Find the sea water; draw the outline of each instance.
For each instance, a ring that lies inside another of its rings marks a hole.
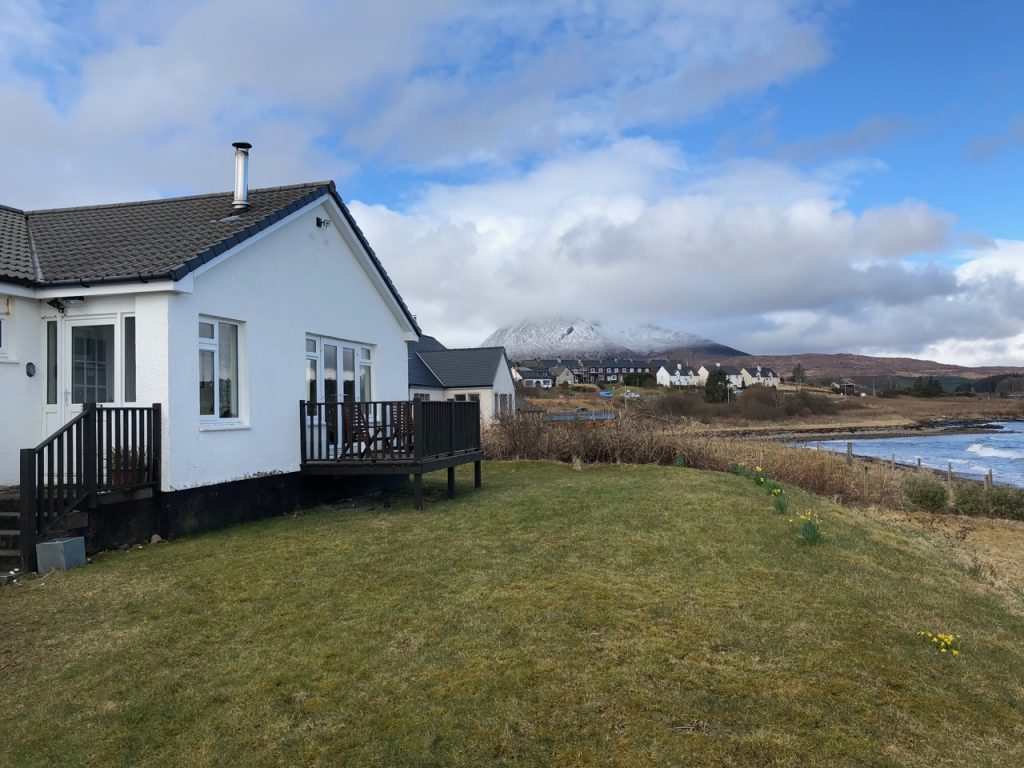
[[[981,479],[992,469],[995,483],[1024,487],[1024,422],[995,422],[992,432],[968,434],[946,434],[872,439],[846,439],[804,443],[805,446],[813,448],[820,445],[821,449],[845,453],[848,442],[852,442],[854,455],[890,460],[894,457],[897,463],[916,465],[919,458],[923,467],[946,471],[950,463],[956,476]]]

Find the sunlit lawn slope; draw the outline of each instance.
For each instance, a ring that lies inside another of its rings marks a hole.
[[[0,764],[22,766],[102,765],[619,766],[1024,765],[1024,624],[1008,599],[860,517],[853,519],[818,499],[790,491],[793,510],[819,513],[826,540],[816,548],[802,545],[762,491],[743,478],[676,468],[485,464],[484,490],[471,494],[464,476],[455,502],[440,501],[440,474],[425,512],[413,512],[408,497],[387,508],[334,508],[96,558],[90,567],[0,589]],[[961,633],[961,657],[942,656],[915,635],[920,630]]]

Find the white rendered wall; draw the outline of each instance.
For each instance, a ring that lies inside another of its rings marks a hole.
[[[495,418],[494,396],[502,394],[511,395],[514,403],[515,388],[513,379],[509,368],[502,362],[498,366],[492,387],[476,388],[448,388],[444,390],[444,399],[451,399],[458,395],[475,395],[479,397],[481,422],[486,425]]]
[[[0,486],[19,484],[19,450],[37,445],[42,439],[41,431],[42,403],[44,398],[46,365],[39,300],[6,296],[0,287],[0,317],[4,322],[4,349],[0,356]],[[30,378],[26,373],[26,365],[29,361],[36,365],[36,375]],[[9,309],[10,314],[1,314]]]
[[[166,399],[164,489],[175,490],[247,478],[263,474],[298,471],[300,455],[298,402],[305,397],[305,337],[310,333],[373,346],[373,400],[408,400],[408,355],[404,329],[338,231],[345,224],[333,210],[319,205],[194,278],[194,293],[170,296],[166,314],[171,388]],[[202,315],[240,322],[240,386],[242,426],[214,430],[200,426],[198,387],[198,319]],[[333,226],[325,230],[315,227],[316,216],[333,219]]]

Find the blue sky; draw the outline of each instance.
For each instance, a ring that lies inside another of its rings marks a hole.
[[[827,2],[759,0],[714,3],[568,0],[537,4],[454,0],[257,3],[229,0],[41,2],[8,0],[0,25],[0,202],[27,209],[227,189],[231,179],[231,140],[251,140],[255,187],[333,177],[422,325],[450,344],[476,344],[499,325],[539,314],[657,324],[701,334],[754,353],[838,351],[912,355],[968,364],[1024,364],[1024,218],[1020,215],[1024,152],[1024,58],[1018,53],[1024,6],[1013,2]]]

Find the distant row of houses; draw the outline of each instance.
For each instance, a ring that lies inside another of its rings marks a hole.
[[[743,388],[757,384],[774,387],[779,385],[780,377],[774,370],[758,365],[743,367],[716,364],[692,367],[688,363],[663,359],[644,360],[616,358],[592,360],[546,359],[528,360],[513,367],[513,378],[525,388],[550,388],[564,385],[604,382],[617,383],[623,381],[630,375],[652,375],[658,385],[666,387],[704,387],[712,370],[718,369],[725,373],[730,388]]]

